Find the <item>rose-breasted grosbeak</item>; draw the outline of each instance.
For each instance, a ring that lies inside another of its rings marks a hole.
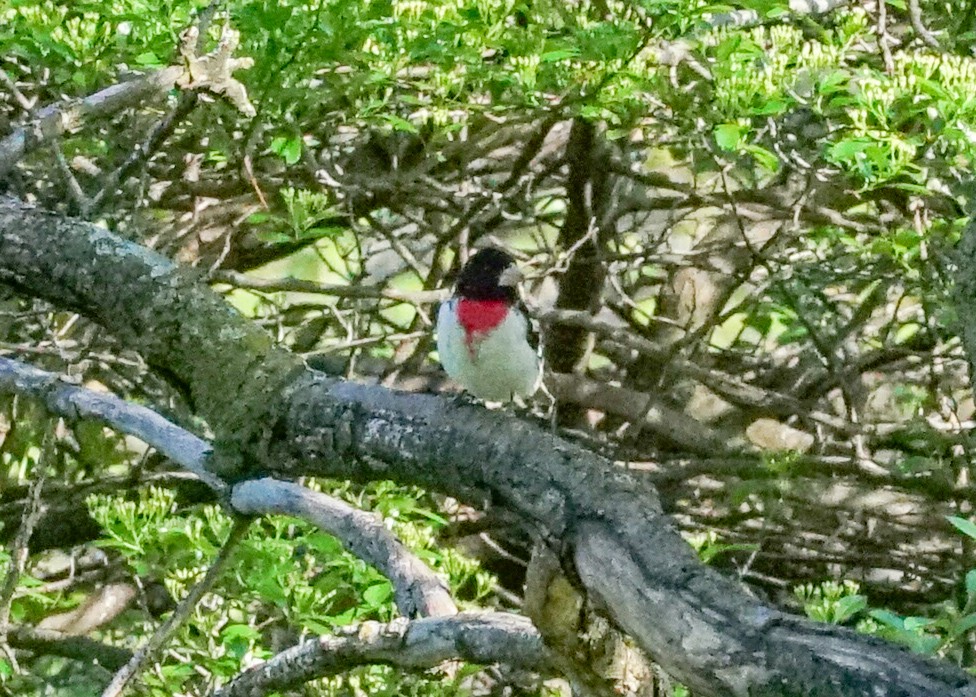
[[[522,276],[512,257],[498,249],[485,247],[470,258],[462,270],[456,285],[454,296],[440,307],[437,320],[437,345],[440,360],[448,375],[473,395],[486,401],[510,401],[514,396],[529,397],[538,389],[541,371],[538,354],[528,340],[529,325],[524,314],[519,308],[517,285]]]

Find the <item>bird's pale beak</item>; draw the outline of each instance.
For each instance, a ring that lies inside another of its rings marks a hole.
[[[512,264],[503,270],[498,281],[499,285],[504,286],[515,286],[525,278],[522,273],[516,265]]]

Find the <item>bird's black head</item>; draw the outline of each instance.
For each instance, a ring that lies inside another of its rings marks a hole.
[[[483,248],[471,257],[462,269],[456,288],[456,294],[462,298],[474,300],[503,300],[513,304],[518,300],[517,284],[522,277],[513,258],[504,251],[494,248]]]

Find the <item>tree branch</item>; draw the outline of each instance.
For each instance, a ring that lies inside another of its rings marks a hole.
[[[566,150],[568,169],[565,187],[567,204],[565,218],[559,232],[559,242],[567,256],[564,272],[559,281],[559,292],[554,305],[559,309],[592,311],[601,295],[606,272],[599,258],[603,235],[598,223],[605,211],[610,183],[603,150],[605,146],[592,123],[577,117],[573,122]],[[553,326],[545,344],[545,362],[557,373],[571,373],[585,354],[587,334],[584,328],[568,325]]]
[[[251,697],[296,687],[311,680],[337,674],[359,665],[384,664],[415,670],[432,668],[446,661],[458,659],[480,664],[498,663],[543,673],[553,673],[553,659],[530,621],[520,616],[501,613],[462,613],[451,617],[395,621],[388,624],[369,622],[349,628],[336,636],[322,637],[299,644],[248,670],[214,693],[214,697]]]
[[[211,53],[199,56],[196,44],[198,30],[191,28],[182,34],[181,51],[183,64],[171,66],[132,80],[111,86],[85,98],[48,106],[40,111],[31,123],[15,130],[0,142],[0,177],[4,177],[14,165],[30,152],[46,142],[77,129],[87,121],[107,117],[129,107],[137,106],[147,99],[164,93],[176,86],[189,90],[205,90],[224,96],[246,115],[253,116],[256,112],[247,98],[244,86],[231,76],[234,70],[250,68],[254,61],[249,58],[234,58],[233,53],[238,45],[239,35],[228,27],[224,28],[219,44]]]
[[[49,411],[71,420],[86,418],[99,419],[116,430],[139,438],[176,463],[196,475],[220,495],[227,496],[236,512],[245,515],[284,514],[307,520],[338,539],[346,549],[384,574],[392,583],[398,608],[405,617],[447,615],[456,613],[457,609],[445,585],[437,575],[408,549],[376,518],[337,499],[305,489],[297,484],[266,478],[241,482],[230,488],[205,468],[212,450],[207,442],[171,423],[148,408],[128,403],[112,395],[98,393],[61,382],[56,375],[0,356],[0,392],[12,392],[40,399]]]
[[[39,654],[60,656],[88,663],[96,662],[107,669],[114,671],[119,669],[131,659],[132,654],[130,650],[102,643],[83,636],[71,636],[58,631],[17,626],[9,628],[8,641],[12,647],[33,652]]]
[[[28,154],[46,142],[78,128],[86,121],[107,117],[123,109],[140,104],[151,96],[164,93],[173,87],[183,73],[183,66],[172,66],[134,79],[114,85],[82,99],[48,106],[40,110],[32,122],[15,130],[0,141],[0,177],[5,176],[15,164]]]
[[[925,26],[923,22],[921,9],[918,0],[907,0],[908,9],[911,23],[916,33],[928,46],[937,50],[941,50],[942,48],[938,41],[930,31]]]
[[[663,513],[653,487],[601,457],[510,416],[430,395],[408,394],[331,379],[303,368],[294,358],[270,345],[270,339],[165,259],[94,226],[43,213],[9,202],[0,202],[0,281],[36,296],[86,312],[190,391],[201,415],[225,433],[250,461],[280,476],[313,474],[361,480],[388,479],[442,491],[478,505],[489,501],[518,515],[552,550],[579,582],[663,669],[703,696],[838,694],[850,697],[976,696],[976,683],[963,671],[845,629],[792,617],[763,603],[700,561]]]
[[[225,283],[237,288],[267,292],[295,292],[328,295],[347,298],[368,299],[388,299],[416,304],[427,304],[443,301],[449,296],[448,292],[442,290],[409,292],[383,287],[374,287],[366,285],[350,285],[324,284],[313,281],[293,278],[269,279],[252,276],[235,271],[222,270],[214,273],[210,278],[211,282]]]
[[[231,496],[231,504],[238,512],[246,514],[266,514],[273,513],[290,515],[309,521],[338,538],[350,552],[375,567],[392,582],[399,611],[406,617],[431,617],[457,614],[457,608],[444,582],[426,565],[393,536],[376,516],[357,509],[337,499],[313,492],[298,485],[269,478],[237,483]]]
[[[776,22],[787,22],[799,16],[811,14],[823,14],[848,4],[851,0],[791,0],[789,3],[790,13],[776,15]],[[755,10],[736,10],[723,13],[705,15],[705,19],[709,28],[733,27],[742,28],[758,25],[764,22],[765,18]]]
[[[191,433],[173,424],[148,408],[126,402],[113,395],[96,392],[61,381],[57,375],[10,359],[0,357],[0,391],[30,396],[41,401],[50,412],[74,421],[87,418],[100,420],[116,430],[136,437],[150,445],[166,457],[194,474],[219,494],[226,490],[226,485],[204,467],[211,450],[209,444]]]

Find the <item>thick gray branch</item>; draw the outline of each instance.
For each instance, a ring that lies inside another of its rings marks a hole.
[[[397,539],[376,517],[329,496],[313,492],[293,483],[265,478],[238,483],[230,490],[230,502],[236,512],[247,515],[286,514],[307,520],[338,539],[348,551],[376,568],[392,582],[398,608],[406,617],[447,615],[456,613],[457,609],[445,585],[438,576]],[[0,357],[0,393],[7,392],[30,396],[40,400],[49,411],[71,420],[87,418],[100,420],[116,430],[139,438],[198,477],[221,494],[226,494],[227,485],[206,469],[211,447],[206,441],[171,423],[152,410],[126,402],[112,395],[98,393],[63,382],[55,375],[16,361]]]
[[[0,393],[12,393],[30,396],[40,400],[50,412],[74,421],[81,419],[96,419],[123,433],[137,437],[182,467],[193,473],[219,493],[226,488],[220,479],[206,470],[205,463],[211,448],[204,440],[175,425],[148,408],[126,402],[111,394],[99,393],[61,381],[57,375],[10,359],[0,357]]]
[[[0,278],[33,295],[81,309],[105,325],[130,347],[145,352],[175,380],[200,397],[197,409],[212,422],[250,436],[232,440],[265,469],[287,477],[310,474],[365,480],[386,479],[429,487],[478,504],[489,501],[518,515],[561,558],[570,578],[575,577],[667,672],[695,687],[697,695],[836,695],[873,697],[976,696],[976,684],[965,672],[847,630],[791,617],[747,594],[735,583],[702,564],[664,516],[653,487],[605,459],[513,417],[431,395],[406,394],[332,379],[301,368],[293,358],[271,347],[249,322],[229,310],[210,290],[197,285],[164,260],[101,229],[0,202]]]
[[[459,659],[480,664],[501,663],[538,672],[552,672],[552,662],[540,636],[527,618],[501,613],[463,613],[452,617],[412,620],[398,620],[388,624],[369,622],[353,627],[337,636],[323,637],[304,642],[245,672],[215,693],[215,697],[256,697],[298,686],[314,679],[338,674],[356,666],[368,664],[386,664],[408,669],[423,669],[435,667],[445,661]]]
[[[916,656],[902,648],[839,628],[794,617],[758,601],[730,580],[702,565],[662,512],[652,487],[600,457],[509,416],[472,406],[459,407],[436,396],[406,394],[309,375],[290,390],[282,436],[270,449],[275,463],[293,463],[294,471],[362,479],[387,478],[434,488],[473,501],[491,500],[514,512],[554,548],[567,567],[617,622],[668,672],[703,695],[831,695],[885,697],[976,695],[976,683],[953,666]],[[861,656],[852,661],[854,646]]]

